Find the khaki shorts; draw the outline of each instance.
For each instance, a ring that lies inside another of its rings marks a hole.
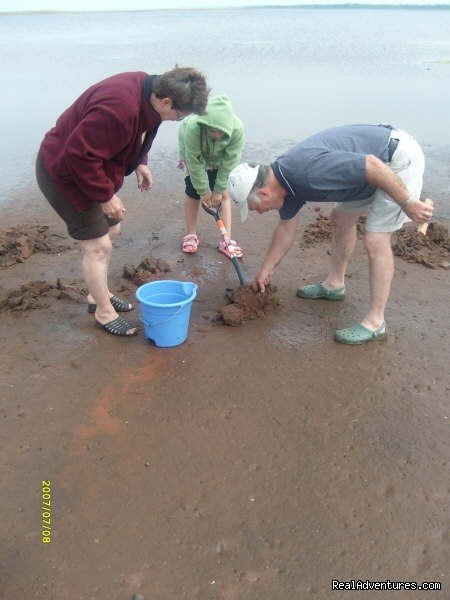
[[[365,226],[366,231],[383,233],[396,231],[401,228],[403,224],[410,221],[408,217],[394,200],[385,192],[378,188],[372,196],[363,200],[336,203],[334,209],[342,213],[348,213],[367,214],[367,220]],[[412,197],[419,198],[422,191],[425,162],[423,152],[416,140],[406,132],[399,130],[393,130],[390,136],[400,140],[390,162],[385,164],[398,175],[405,185]]]

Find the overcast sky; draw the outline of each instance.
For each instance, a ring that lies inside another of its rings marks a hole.
[[[364,4],[421,4],[425,5],[436,4],[450,4],[450,0],[285,0],[279,1],[271,0],[164,0],[0,0],[0,12],[11,11],[68,10],[76,10],[80,11],[91,10],[135,10],[180,8],[186,9],[193,8],[210,8],[226,7],[253,6],[266,4],[279,5],[308,4],[334,4],[352,2]]]

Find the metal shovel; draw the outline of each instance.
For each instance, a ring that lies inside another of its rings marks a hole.
[[[247,284],[250,280],[244,272],[241,265],[230,244],[230,240],[228,237],[226,229],[223,222],[221,218],[221,206],[220,204],[216,210],[208,206],[202,202],[202,208],[214,218],[218,229],[221,234],[229,252],[230,252],[231,260],[235,269],[241,285]]]

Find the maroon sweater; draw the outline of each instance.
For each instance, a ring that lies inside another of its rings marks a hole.
[[[82,212],[97,202],[106,202],[122,187],[124,176],[131,173],[140,164],[147,164],[147,155],[162,119],[150,103],[152,77],[143,72],[129,72],[110,77],[90,87],[60,116],[55,125],[45,136],[40,149],[40,155],[43,165],[53,181],[62,190],[78,212]],[[143,132],[147,133],[143,142]]]

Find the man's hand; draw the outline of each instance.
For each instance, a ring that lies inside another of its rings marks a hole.
[[[418,200],[410,198],[409,191],[400,177],[378,158],[372,155],[366,155],[365,159],[366,169],[366,178],[367,182],[381,189],[385,192],[399,205],[409,218],[418,224],[429,222],[433,213],[433,208]]]
[[[280,220],[274,232],[271,244],[261,267],[258,273],[253,280],[251,284],[254,291],[263,293],[268,285],[271,284],[274,270],[292,245],[295,238],[297,226],[297,216],[287,220]]]
[[[271,284],[273,274],[273,270],[266,270],[262,269],[254,278],[251,283],[252,289],[256,292],[260,291],[263,294],[267,286]]]
[[[138,189],[141,191],[146,191],[151,189],[153,184],[153,177],[151,171],[147,165],[142,164],[137,167],[135,171],[137,180]]]
[[[106,216],[112,219],[117,219],[121,222],[125,216],[126,210],[121,200],[117,195],[113,195],[111,199],[107,202],[101,203],[101,207]]]
[[[428,223],[431,219],[433,215],[434,207],[419,200],[408,202],[407,206],[403,207],[403,210],[407,215],[410,218],[416,223],[420,224],[424,223]]]

